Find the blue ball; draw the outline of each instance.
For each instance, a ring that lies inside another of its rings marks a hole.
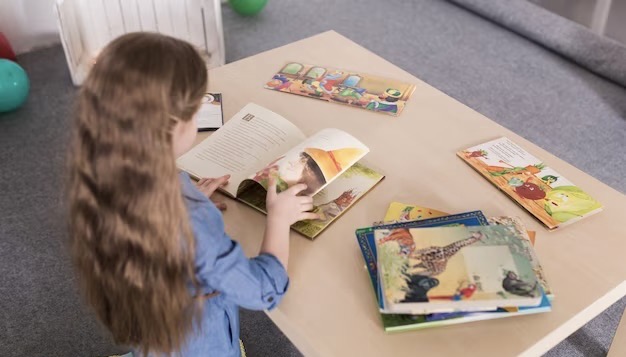
[[[29,80],[27,75],[23,68],[16,63],[5,59],[0,59],[0,113],[14,110],[21,106],[25,101],[28,95],[30,86]]]

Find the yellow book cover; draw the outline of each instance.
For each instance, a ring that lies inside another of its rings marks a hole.
[[[582,218],[601,211],[602,205],[588,194],[546,164],[529,153],[506,137],[503,137],[457,152],[458,156],[533,215],[550,229],[554,229],[561,226],[572,223]]]
[[[440,217],[450,215],[447,213],[430,208],[417,205],[411,205],[398,202],[392,202],[389,207],[385,215],[384,220],[386,222],[397,222],[417,220]]]

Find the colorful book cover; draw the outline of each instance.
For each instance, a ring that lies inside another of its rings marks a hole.
[[[516,236],[520,238],[522,243],[526,245],[526,249],[535,273],[538,279],[543,291],[549,300],[552,301],[554,297],[552,290],[548,283],[544,270],[541,266],[533,248],[534,244],[534,238],[531,238],[522,221],[519,217],[500,216],[498,217],[489,217],[488,221],[490,225],[496,225],[503,226],[512,231]]]
[[[494,310],[499,306],[537,306],[541,303],[542,291],[532,265],[528,246],[512,231],[504,226],[459,226],[410,229],[403,232],[387,229],[375,229],[374,233],[378,255],[378,267],[385,308],[388,311],[397,313],[420,314],[439,312]]]
[[[447,213],[426,207],[415,205],[410,205],[398,202],[392,202],[389,207],[385,215],[384,220],[386,222],[398,222],[418,220],[440,217],[450,215]]]
[[[550,229],[554,229],[563,225],[572,223],[582,218],[601,211],[602,207],[600,203],[546,164],[533,156],[507,138],[504,137],[457,152],[457,155],[532,214]]]
[[[462,225],[469,226],[488,225],[488,221],[481,211],[474,211],[464,213],[429,219],[404,222],[400,222],[357,229],[355,233],[369,273],[372,284],[377,295],[380,309],[384,310],[381,287],[379,282],[376,245],[374,237],[374,232],[376,228],[396,230],[399,232],[405,231],[409,228],[445,226],[457,226]]]
[[[384,221],[374,222],[374,225],[380,225],[388,223],[400,222],[425,219],[446,216],[450,213],[435,210],[427,207],[416,205],[411,205],[398,202],[392,202],[389,207],[385,215]],[[531,230],[527,230],[527,235],[532,245],[535,243],[536,232]],[[514,225],[518,222],[522,226],[524,226],[520,219],[512,218],[516,220],[509,222]],[[502,223],[495,221],[489,224],[497,224],[506,225],[506,223]],[[490,220],[497,220],[498,217],[492,217]],[[500,217],[501,218],[511,218],[509,217]]]
[[[406,105],[409,98],[415,89],[415,85],[391,79],[371,75],[360,72],[321,66],[291,62],[284,65],[264,86],[267,89],[284,92],[321,100],[338,103],[395,116],[399,115]]]
[[[438,313],[428,314],[391,314],[381,313],[382,326],[386,332],[396,332],[412,330],[492,319],[547,312],[551,311],[551,299],[544,295],[541,304],[536,307],[499,307],[496,311],[474,312]],[[357,240],[361,249],[379,306],[382,310],[382,302],[376,262],[376,248],[372,229],[364,229],[361,235],[357,234]],[[401,204],[393,202],[385,217],[391,221],[399,221],[397,213],[402,212],[404,206],[419,207],[415,205]],[[474,222],[465,221],[465,225],[496,224],[505,224],[508,217],[492,217],[485,222],[478,220]],[[414,222],[407,222],[404,227],[409,228],[419,227],[423,222],[418,219]],[[527,231],[533,245],[534,244],[535,231]],[[440,222],[444,225],[448,222]]]

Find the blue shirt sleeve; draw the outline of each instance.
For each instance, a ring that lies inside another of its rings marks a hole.
[[[220,212],[210,201],[196,205],[191,214],[193,229],[196,241],[196,276],[200,285],[201,293],[219,292],[227,300],[247,309],[256,310],[272,309],[279,303],[288,288],[289,282],[286,270],[276,257],[270,254],[263,254],[250,259],[245,256],[239,243],[235,242],[225,233],[223,220]]]

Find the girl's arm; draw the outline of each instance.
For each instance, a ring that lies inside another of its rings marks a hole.
[[[224,224],[218,209],[213,204],[195,203],[190,209],[196,243],[196,274],[200,290],[196,293],[202,295],[218,292],[225,298],[245,308],[254,310],[271,309],[277,305],[286,291],[289,284],[286,268],[289,252],[289,226],[298,220],[314,218],[318,216],[304,211],[312,208],[312,198],[296,195],[307,187],[303,185],[297,185],[277,195],[275,180],[270,180],[267,203],[268,209],[268,219],[265,232],[265,236],[259,256],[249,259],[244,254],[239,244],[231,239],[224,231]]]
[[[263,243],[261,247],[261,253],[268,253],[274,255],[287,270],[289,253],[289,230],[291,225],[296,222],[301,220],[318,218],[318,214],[307,212],[313,208],[313,200],[311,196],[298,196],[298,193],[306,190],[307,186],[303,184],[298,184],[291,187],[285,191],[277,195],[276,188],[276,180],[274,176],[270,174],[266,204],[268,214]]]

